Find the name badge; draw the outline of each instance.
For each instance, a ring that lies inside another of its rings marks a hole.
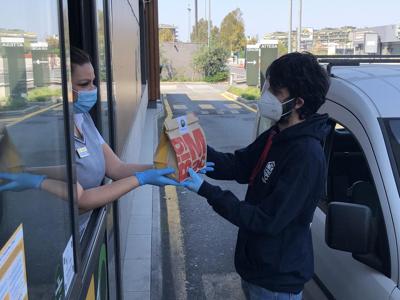
[[[86,157],[90,155],[88,151],[86,146],[76,149],[77,153],[80,158],[82,158]]]

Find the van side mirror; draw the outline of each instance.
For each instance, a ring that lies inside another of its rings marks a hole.
[[[357,254],[366,254],[371,251],[373,234],[372,235],[373,227],[371,210],[368,206],[356,204],[340,202],[331,202],[328,206],[325,228],[325,240],[328,246],[331,248]]]

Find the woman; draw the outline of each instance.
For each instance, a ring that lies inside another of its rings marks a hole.
[[[174,168],[158,169],[153,169],[153,165],[123,163],[100,135],[91,118],[89,112],[97,100],[97,88],[94,84],[94,70],[88,54],[80,49],[71,48],[73,104],[74,110],[74,133],[75,157],[77,176],[77,191],[78,205],[81,212],[89,211],[107,204],[119,198],[128,192],[142,185],[149,184],[161,186],[168,185],[179,185],[179,183],[165,176],[175,173]],[[20,191],[28,189],[41,189],[52,193],[63,199],[67,199],[67,184],[59,178],[53,168],[39,168],[34,172],[40,172],[48,175],[39,175],[28,173],[0,173],[0,180],[6,180],[0,187],[0,191]],[[114,181],[105,185],[101,185],[105,175]],[[85,226],[85,222],[81,221],[81,231]],[[85,216],[84,220],[89,219]]]

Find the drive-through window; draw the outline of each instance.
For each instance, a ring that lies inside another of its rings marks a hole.
[[[1,186],[16,180],[27,183],[27,177],[23,178],[23,173],[46,175],[68,183],[66,144],[68,136],[65,132],[62,86],[58,10],[58,1],[37,1],[22,0],[8,2],[0,8],[0,172],[14,175],[0,182]],[[0,256],[0,280],[1,284],[0,299],[4,288],[16,288],[5,285],[3,280],[12,272],[17,277],[26,272],[29,299],[62,299],[70,289],[75,270],[74,253],[72,243],[71,205],[66,184],[57,196],[36,188],[10,188],[0,193],[0,249],[5,250],[7,241],[24,241],[24,251],[17,247],[11,256],[4,251]],[[25,263],[20,258],[25,254]],[[14,276],[11,283],[17,280]],[[12,238],[14,232],[18,233]]]

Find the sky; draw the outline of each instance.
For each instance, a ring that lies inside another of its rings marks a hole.
[[[364,27],[394,24],[400,24],[400,0],[303,0],[302,26],[315,28],[348,26]],[[253,36],[258,35],[261,39],[265,33],[277,31],[287,31],[289,27],[289,0],[211,0],[211,19],[214,25],[220,26],[221,22],[226,14],[239,7],[243,13],[243,17],[245,24],[246,36]],[[194,0],[159,0],[159,24],[170,24],[178,27],[178,38],[183,41],[188,41],[188,31],[189,17],[187,8],[189,4],[192,9],[191,14],[191,24],[194,25]],[[298,24],[298,11],[300,0],[293,0],[293,30]],[[199,19],[205,16],[205,7],[207,4],[207,10],[209,0],[198,0],[198,11]]]
[[[15,29],[20,29],[31,32],[37,33],[40,41],[49,35],[58,34],[58,20],[57,1],[51,0],[14,0],[10,1],[4,0],[0,0],[0,28]]]

